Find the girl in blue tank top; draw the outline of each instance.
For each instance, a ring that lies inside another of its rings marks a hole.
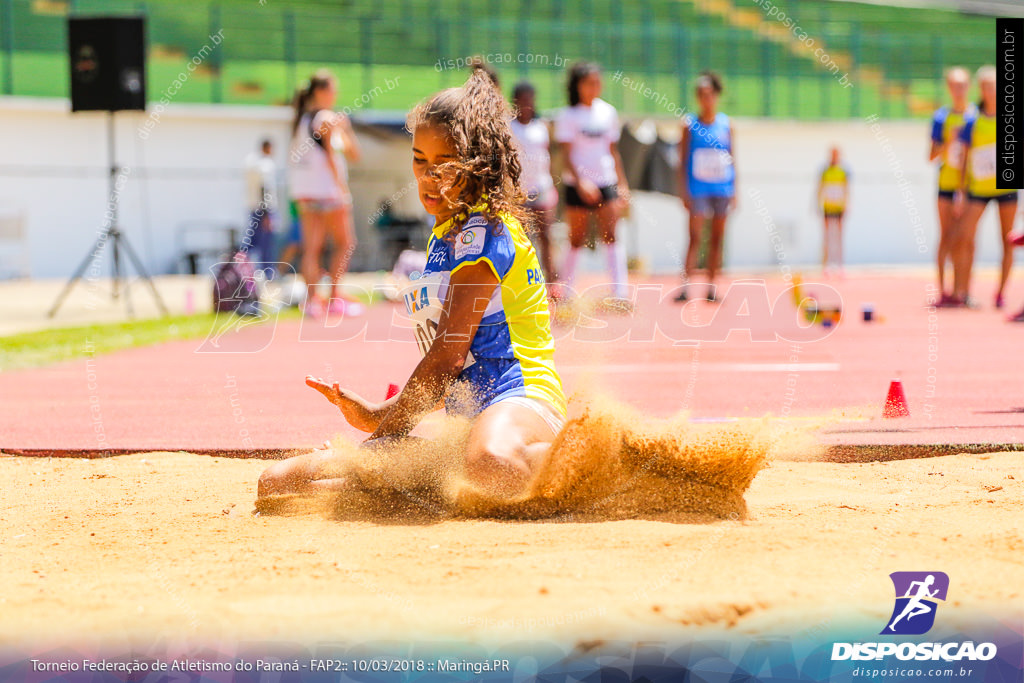
[[[697,266],[698,253],[705,222],[710,218],[711,230],[707,260],[708,289],[705,297],[710,301],[717,299],[714,282],[721,263],[726,221],[729,212],[735,205],[736,168],[734,160],[735,138],[729,117],[716,109],[722,89],[721,79],[713,72],[708,71],[701,74],[697,81],[696,91],[700,116],[686,115],[682,123],[682,138],[680,146],[681,176],[680,196],[689,215],[688,228],[689,238],[684,260],[683,283],[675,300],[680,303],[688,299],[687,284]]]
[[[688,189],[690,197],[734,197],[735,170],[731,156],[731,125],[729,117],[725,113],[717,112],[709,124],[694,116],[688,114],[685,123],[690,129],[687,164]]]

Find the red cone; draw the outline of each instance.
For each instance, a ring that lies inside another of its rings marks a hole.
[[[901,381],[897,379],[891,382],[883,411],[883,418],[892,418],[909,417],[910,413],[905,394]]]
[[[393,397],[399,393],[399,386],[393,383],[389,383],[387,390],[386,396],[386,400]]]

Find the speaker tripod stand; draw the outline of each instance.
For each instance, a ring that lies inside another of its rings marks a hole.
[[[58,296],[48,313],[48,318],[53,318],[74,286],[85,274],[87,269],[99,259],[104,249],[110,244],[112,256],[112,299],[116,301],[123,293],[127,312],[130,317],[134,317],[129,292],[129,283],[126,277],[122,256],[122,250],[131,262],[138,275],[148,286],[162,315],[167,316],[168,312],[149,274],[128,241],[118,228],[118,210],[120,189],[118,185],[120,171],[116,162],[114,119],[114,111],[108,111],[108,149],[110,168],[108,201],[109,221],[99,235],[93,246]]]

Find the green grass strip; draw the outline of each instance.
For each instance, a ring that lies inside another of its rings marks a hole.
[[[171,341],[203,338],[212,330],[219,317],[234,315],[229,313],[185,315],[74,327],[55,328],[0,337],[0,372],[43,366],[73,359],[107,353],[123,349],[150,346]],[[270,320],[299,318],[298,309],[283,309]]]

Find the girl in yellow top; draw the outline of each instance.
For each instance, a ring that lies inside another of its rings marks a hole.
[[[823,271],[827,273],[834,267],[841,273],[843,266],[842,235],[843,222],[849,196],[849,172],[841,162],[839,148],[831,147],[829,165],[822,172],[818,188],[818,200],[823,216],[824,226],[822,265]]]
[[[496,496],[515,496],[526,489],[565,419],[566,402],[553,360],[554,347],[543,272],[525,229],[524,193],[520,185],[521,166],[509,125],[512,116],[500,92],[485,73],[478,68],[463,87],[442,91],[412,111],[407,124],[413,135],[413,168],[422,205],[436,219],[423,276],[413,281],[403,296],[423,357],[400,394],[376,405],[348,390],[308,376],[307,383],[333,402],[352,426],[371,433],[367,446],[406,435],[444,399],[448,412],[473,418],[465,461],[465,473],[479,488]],[[335,455],[328,450],[302,455],[272,466],[259,479],[259,496],[346,489],[354,484],[329,474]]]
[[[960,214],[956,207],[962,207],[962,203],[957,203],[955,195],[961,191],[962,167],[965,148],[958,137],[965,120],[976,116],[976,108],[967,100],[970,83],[970,74],[962,67],[952,67],[946,73],[946,83],[952,104],[938,109],[933,115],[929,161],[939,161],[937,209],[940,226],[940,234],[937,255],[937,267],[941,305],[949,305],[953,301],[946,286],[945,271],[946,262],[956,263],[953,248]]]
[[[998,209],[1002,243],[1002,256],[1000,282],[995,299],[995,308],[1004,306],[1004,292],[1013,263],[1013,246],[1009,240],[1017,208],[1018,194],[1016,190],[1001,190],[997,188],[996,167],[996,68],[984,65],[977,73],[981,97],[977,117],[967,120],[961,130],[959,138],[966,151],[961,168],[961,189],[966,197],[959,233],[959,267],[955,268],[954,303],[967,305],[971,272],[974,256],[976,226],[989,202],[996,202]]]

